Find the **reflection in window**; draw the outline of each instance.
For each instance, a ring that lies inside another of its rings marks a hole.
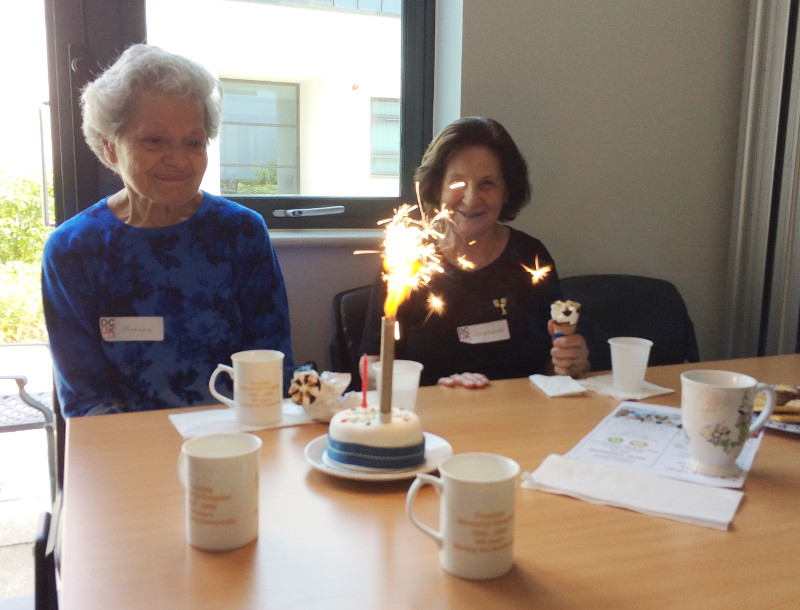
[[[269,195],[298,193],[298,86],[291,84],[284,84],[223,80],[224,95],[220,141],[220,187],[222,195]]]
[[[371,176],[379,176],[398,177],[400,162],[400,99],[392,99],[372,98],[371,103]]]

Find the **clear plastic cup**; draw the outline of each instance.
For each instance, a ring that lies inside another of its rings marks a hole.
[[[416,401],[423,365],[419,362],[408,360],[394,360],[393,365],[392,392],[392,407],[414,411],[416,407]],[[376,377],[376,387],[380,392],[382,372],[382,364],[380,360],[371,365]]]

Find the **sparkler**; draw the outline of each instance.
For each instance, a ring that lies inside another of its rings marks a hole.
[[[425,318],[423,324],[435,313],[441,315],[444,308],[444,302],[441,298],[437,296],[432,293],[430,293],[427,300],[428,309],[428,313]]]
[[[521,265],[525,270],[531,274],[532,284],[536,284],[542,279],[547,276],[552,269],[552,265],[548,265],[544,267],[539,266],[538,254],[535,259],[535,269],[532,269],[521,263]]]
[[[413,219],[409,214],[419,207],[403,204],[396,210],[393,218],[382,221],[378,224],[385,224],[384,256],[384,271],[383,278],[387,285],[387,295],[384,305],[384,314],[381,327],[381,365],[383,373],[381,377],[380,402],[381,422],[391,421],[391,404],[396,316],[399,306],[407,297],[411,290],[428,283],[434,273],[443,271],[435,244],[435,239],[443,236],[434,229],[434,223],[440,219],[449,216],[449,212],[442,211],[429,221],[425,220],[424,216],[419,220]]]
[[[468,260],[465,255],[457,257],[457,261],[462,269],[471,270],[475,268],[475,264]]]

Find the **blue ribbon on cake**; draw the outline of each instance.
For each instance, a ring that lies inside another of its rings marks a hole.
[[[328,457],[334,461],[355,466],[380,469],[399,469],[419,467],[424,461],[425,445],[424,438],[421,443],[404,447],[393,447],[387,448],[375,447],[352,443],[345,443],[331,439],[329,435],[327,447]]]

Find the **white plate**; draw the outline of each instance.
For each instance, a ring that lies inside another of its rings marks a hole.
[[[768,420],[765,425],[765,427],[773,429],[779,430],[790,433],[800,434],[800,424],[794,423],[785,423]]]
[[[305,455],[307,460],[315,469],[337,477],[357,480],[376,481],[389,481],[406,479],[415,477],[417,473],[428,473],[434,471],[442,460],[453,453],[451,445],[441,437],[425,432],[425,460],[422,465],[414,469],[394,470],[353,470],[330,460],[326,459],[327,435],[323,435],[311,441],[305,448]]]

